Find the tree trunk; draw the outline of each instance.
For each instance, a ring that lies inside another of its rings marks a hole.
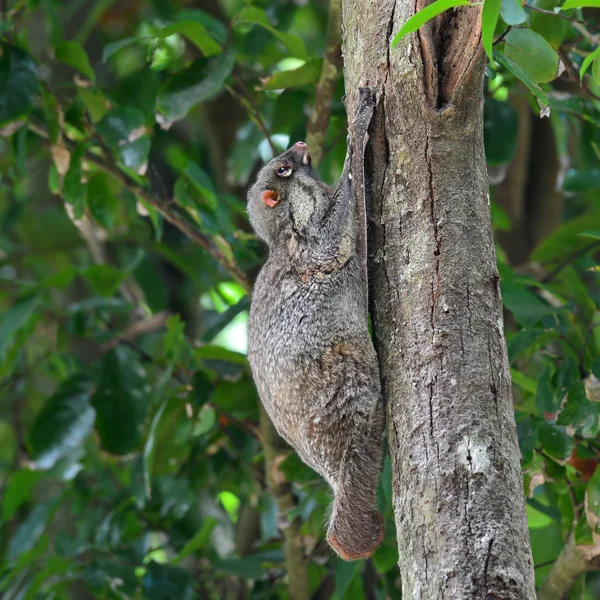
[[[388,411],[389,446],[393,464],[393,491],[404,598],[495,598],[535,598],[534,581],[502,316],[502,308],[491,225],[483,136],[482,84],[485,60],[480,45],[480,8],[463,8],[445,13],[393,49],[390,42],[403,23],[423,5],[406,0],[343,0],[345,74],[348,114],[354,114],[358,86],[376,86],[379,93],[366,168],[371,206],[369,236],[373,323]]]

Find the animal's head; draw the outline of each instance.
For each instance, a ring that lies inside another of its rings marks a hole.
[[[285,152],[273,159],[261,169],[253,186],[249,189],[247,208],[251,223],[257,234],[271,246],[288,235],[295,234],[302,240],[310,237],[324,205],[329,201],[328,187],[317,179],[311,166],[311,159],[307,145],[303,142],[297,142]]]

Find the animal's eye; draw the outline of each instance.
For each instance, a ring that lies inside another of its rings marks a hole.
[[[292,167],[289,165],[281,165],[276,171],[277,175],[281,177],[289,177],[292,173]]]

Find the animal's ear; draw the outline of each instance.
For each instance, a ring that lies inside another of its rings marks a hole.
[[[275,191],[271,190],[267,190],[262,194],[263,200],[268,207],[272,208],[278,205],[280,202],[279,194]]]

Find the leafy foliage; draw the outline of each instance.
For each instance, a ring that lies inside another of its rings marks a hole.
[[[9,3],[0,30],[0,390],[0,470],[1,492],[0,595],[4,598],[219,598],[223,597],[288,598],[281,518],[264,476],[264,450],[258,435],[259,403],[244,356],[249,284],[264,255],[245,218],[244,191],[259,164],[305,134],[306,108],[312,106],[324,52],[327,15],[324,3],[231,2],[149,2],[94,3],[17,0]],[[490,57],[485,104],[485,142],[490,172],[499,171],[501,184],[492,189],[492,217],[500,238],[498,256],[530,529],[538,582],[543,580],[572,529],[578,545],[597,546],[600,438],[600,295],[598,275],[600,173],[598,19],[589,2],[541,0],[524,5],[515,0],[485,0],[482,13],[484,47]],[[279,464],[297,503],[289,517],[299,523],[311,591],[341,598],[400,597],[389,461],[385,465],[378,498],[386,517],[386,539],[368,564],[336,561],[322,539],[329,498],[325,484],[293,454]],[[341,169],[345,151],[341,80],[332,101],[321,176],[332,182]],[[543,190],[544,210],[517,215],[501,189],[514,177],[526,184],[528,198]],[[461,0],[437,0],[404,25],[393,43],[449,9],[478,10]],[[533,135],[540,111],[550,119],[551,143],[540,144]],[[543,230],[516,259],[513,247],[532,229]],[[598,579],[588,574],[580,589],[593,599]],[[531,145],[546,167],[538,179]],[[557,222],[541,227],[557,211]]]

